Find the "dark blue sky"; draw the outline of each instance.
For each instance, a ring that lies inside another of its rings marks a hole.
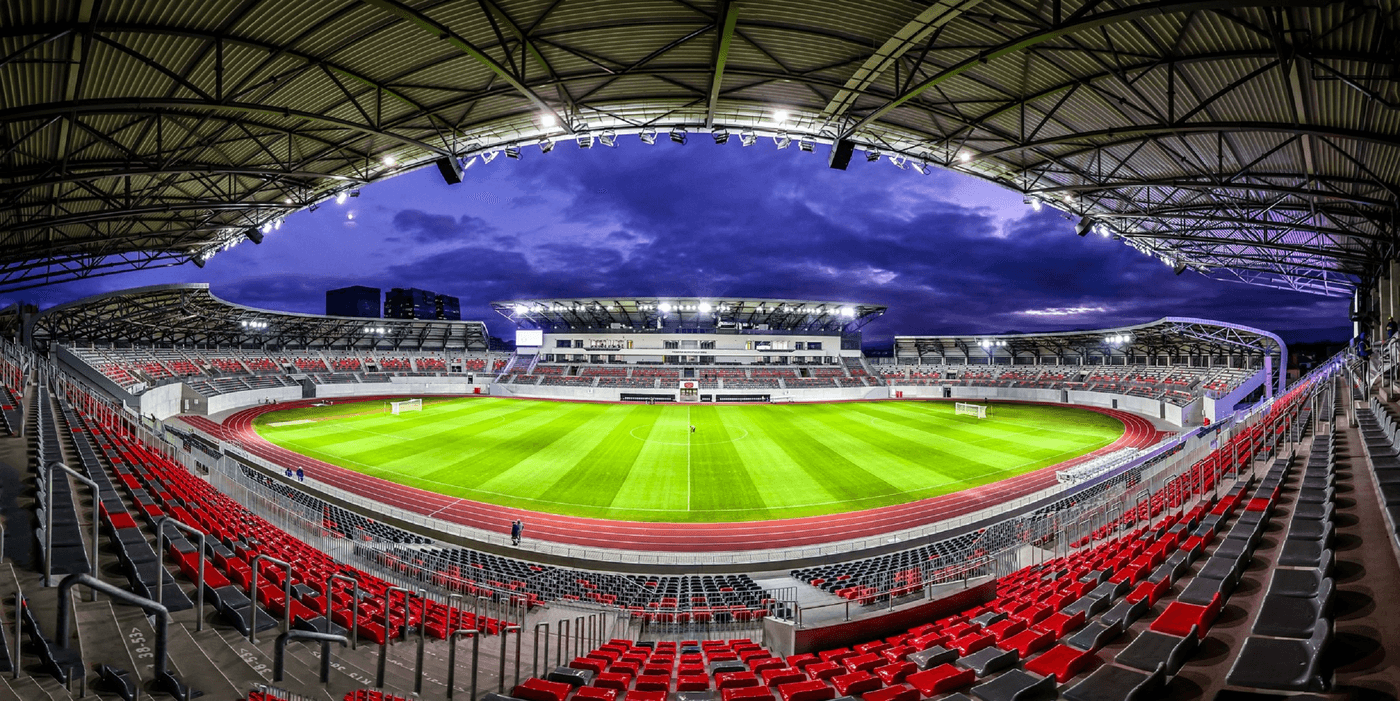
[[[253,306],[301,312],[324,312],[324,290],[351,284],[420,287],[461,297],[463,317],[486,320],[497,335],[510,335],[486,304],[499,298],[600,295],[752,296],[869,302],[890,305],[886,317],[867,327],[867,339],[919,333],[973,333],[1103,327],[1151,320],[1165,315],[1198,316],[1259,326],[1299,340],[1347,336],[1346,301],[1217,281],[1190,272],[1177,277],[1163,264],[1110,239],[1074,236],[1073,224],[1052,209],[1034,212],[1014,193],[958,173],[936,170],[926,176],[857,157],[846,172],[828,169],[823,146],[815,153],[776,149],[766,140],[755,146],[659,143],[649,147],[629,135],[617,147],[582,150],[565,141],[548,155],[528,146],[521,160],[474,164],[460,185],[447,186],[432,167],[364,188],[361,197],[291,216],[259,246],[246,243],[214,257],[204,269],[186,266],[105,277],[0,296],[0,307],[18,298],[46,306],[105,291],[169,282],[208,282],[221,298]]]

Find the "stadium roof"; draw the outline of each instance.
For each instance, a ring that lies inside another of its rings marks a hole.
[[[985,362],[989,358],[1003,358],[1074,355],[1083,357],[1187,355],[1196,357],[1242,355],[1262,364],[1265,358],[1277,358],[1280,392],[1286,385],[1287,347],[1279,336],[1267,331],[1231,323],[1192,318],[1166,317],[1149,323],[1104,329],[1055,332],[930,336],[895,336],[896,357],[944,360],[949,357]]]
[[[486,325],[478,321],[409,320],[326,316],[256,309],[228,302],[213,295],[205,283],[149,286],[98,295],[50,308],[34,319],[32,333],[36,347],[47,348],[53,343],[139,344],[144,345],[173,344],[306,348],[333,348],[427,350],[487,349]]]
[[[183,3],[56,0],[0,7],[0,291],[137,268],[202,261],[289,214],[387,176],[436,162],[451,177],[472,160],[510,149],[537,157],[540,143],[567,140],[594,148],[640,132],[645,140],[721,137],[856,145],[903,168],[962,170],[1021,192],[1036,206],[1051,206],[1168,264],[1227,279],[1339,295],[1393,254],[1400,183],[1400,7],[1395,0],[1338,3],[1321,0],[876,0],[669,1],[217,0]]]
[[[607,298],[584,298],[516,300],[491,302],[493,308],[518,326],[556,331],[621,329],[640,330],[710,329],[714,328],[753,329],[828,334],[853,332],[885,313],[887,306],[847,302],[724,297],[696,298],[675,297]]]

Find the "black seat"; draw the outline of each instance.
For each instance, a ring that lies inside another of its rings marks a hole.
[[[1141,633],[1125,648],[1119,652],[1114,661],[1118,664],[1149,672],[1157,670],[1160,665],[1168,677],[1174,676],[1184,663],[1194,652],[1199,641],[1195,625],[1185,637],[1179,637],[1148,630]]]
[[[1106,623],[1101,620],[1094,620],[1063,642],[1068,645],[1081,651],[1092,652],[1101,648],[1122,634],[1123,628],[1119,623]]]
[[[1011,669],[990,681],[970,688],[970,693],[983,701],[1027,701],[1031,699],[1054,697],[1056,685],[1053,676],[1040,677],[1018,669]]]
[[[1125,629],[1141,617],[1149,608],[1145,597],[1134,604],[1125,600],[1121,600],[1101,616],[1100,620],[1105,623],[1117,623]]]
[[[1318,626],[1325,627],[1331,624],[1326,618],[1330,610],[1333,588],[1332,580],[1328,578],[1322,581],[1317,597],[1308,598],[1276,594],[1271,591],[1266,595],[1252,630],[1253,634],[1300,639],[1311,637]]]
[[[934,647],[907,655],[905,659],[916,664],[920,670],[926,670],[946,663],[950,663],[958,658],[958,652],[941,646]]]
[[[594,671],[585,669],[576,669],[562,666],[556,668],[549,672],[546,678],[548,681],[564,683],[576,688],[587,686],[592,680]]]
[[[1294,691],[1325,691],[1326,683],[1320,668],[1322,657],[1330,637],[1330,626],[1318,625],[1308,640],[1293,640],[1255,637],[1248,637],[1226,677],[1228,684],[1246,687]]]
[[[1061,696],[1072,701],[1136,701],[1140,699],[1155,698],[1162,689],[1166,675],[1162,665],[1150,673],[1114,665],[1104,665],[1074,686],[1061,691]]]
[[[1008,650],[1004,651],[996,647],[992,646],[983,649],[957,660],[955,664],[960,667],[973,670],[979,679],[1012,666],[1020,659],[1016,650]]]

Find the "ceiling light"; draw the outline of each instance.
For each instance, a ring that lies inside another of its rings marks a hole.
[[[614,131],[610,130],[603,132],[599,137],[599,142],[608,147],[615,147],[616,143],[616,135]]]
[[[687,133],[682,127],[674,127],[669,133],[670,140],[675,143],[683,145],[687,142]]]
[[[648,128],[639,133],[639,137],[642,142],[649,145],[654,145],[656,136],[655,130]]]
[[[972,154],[965,150],[958,152],[958,160],[964,163],[970,162],[972,158]]]
[[[918,161],[911,161],[910,164],[916,171],[923,175],[928,175],[930,171],[926,163]]]
[[[576,141],[580,149],[584,149],[591,148],[594,142],[594,138],[591,134],[583,133],[576,137]]]
[[[714,128],[711,133],[715,143],[719,145],[727,143],[729,136],[729,132],[723,128]]]
[[[542,153],[548,153],[554,149],[554,142],[547,137],[539,139],[538,145]]]
[[[742,146],[746,147],[754,145],[756,143],[757,137],[752,129],[744,129],[740,135],[740,139]]]
[[[348,197],[348,192],[342,191],[336,195],[335,200],[336,204],[344,204]]]
[[[387,167],[394,167],[397,163],[395,157],[391,155],[387,155],[383,157],[383,164]]]
[[[874,149],[866,150],[866,160],[869,162],[875,162],[879,160],[881,156],[880,152]]]
[[[709,314],[713,309],[711,305],[707,302],[701,302],[699,305],[699,312]]]
[[[501,152],[493,150],[487,152],[482,155],[482,162],[485,164],[489,164],[499,156]]]
[[[519,160],[521,156],[519,148],[514,146],[509,146],[504,149],[505,157],[515,160]]]
[[[907,169],[907,163],[905,158],[901,156],[889,155],[889,160],[894,166],[902,170]]]
[[[464,171],[470,168],[477,160],[477,156],[471,156],[462,163],[462,170]]]
[[[557,120],[554,114],[550,113],[544,113],[540,115],[540,121],[542,126],[548,129],[551,129],[556,126]]]
[[[1040,198],[1031,198],[1030,203],[1033,211],[1037,212],[1041,211],[1042,206]]]
[[[779,110],[774,113],[774,121],[781,124],[787,121],[789,117],[789,113],[785,110]]]
[[[778,136],[772,137],[778,150],[782,150],[788,148],[791,143],[791,139],[789,135],[784,132]]]
[[[809,152],[814,152],[814,143],[803,139],[799,139],[798,143],[800,151]]]

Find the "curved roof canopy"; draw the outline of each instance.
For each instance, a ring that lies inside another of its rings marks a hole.
[[[478,321],[411,320],[328,316],[263,310],[227,302],[213,295],[205,283],[150,286],[97,295],[50,308],[33,320],[32,334],[36,347],[47,348],[53,343],[89,343],[123,345],[193,345],[251,347],[429,350],[487,350],[486,326]]]
[[[520,327],[553,331],[586,330],[615,330],[637,331],[650,329],[660,331],[723,329],[743,330],[752,329],[824,334],[852,333],[886,312],[887,306],[846,302],[725,297],[703,298],[669,297],[634,297],[543,299],[491,302],[494,309]]]
[[[540,144],[565,140],[592,147],[656,140],[738,139],[782,146],[842,143],[905,168],[962,170],[1021,192],[1036,206],[1051,206],[1172,265],[1218,277],[1339,295],[1392,253],[1400,178],[1400,0],[763,0],[574,0],[204,0],[192,3],[5,0],[0,13],[0,291],[129,269],[202,261],[290,213],[389,175],[437,162],[450,179],[475,156],[540,154]]]

